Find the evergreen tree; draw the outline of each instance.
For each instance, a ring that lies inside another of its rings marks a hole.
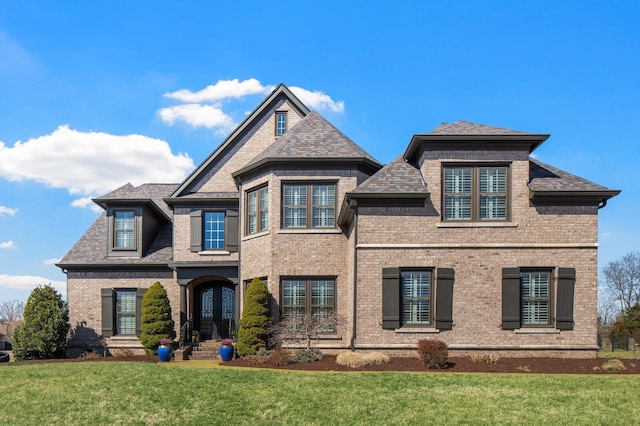
[[[254,278],[247,290],[245,298],[236,347],[236,351],[239,356],[253,355],[257,353],[258,349],[266,347],[266,331],[272,324],[273,320],[271,312],[269,308],[269,292],[265,283],[258,278]]]
[[[28,299],[23,314],[23,322],[16,327],[13,334],[13,349],[16,359],[21,360],[62,358],[66,357],[66,342],[68,333],[70,329],[68,310],[67,304],[62,300],[62,296],[50,285],[34,289]]]
[[[174,320],[172,319],[171,306],[165,289],[159,282],[155,282],[145,293],[142,299],[141,334],[140,338],[147,354],[156,354],[160,339],[166,338],[173,339],[176,337]]]

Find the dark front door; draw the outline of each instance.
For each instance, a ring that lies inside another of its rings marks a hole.
[[[205,284],[197,288],[195,297],[194,328],[200,332],[201,340],[223,339],[231,336],[231,329],[236,325],[232,322],[235,316],[235,289],[222,285]]]

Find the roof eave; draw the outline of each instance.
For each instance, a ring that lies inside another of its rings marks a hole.
[[[160,216],[168,221],[171,221],[171,219],[153,200],[145,198],[125,198],[111,199],[95,198],[91,200],[105,210],[110,206],[137,206],[141,205],[150,207],[154,211],[160,215]]]
[[[471,134],[440,135],[436,134],[414,134],[403,156],[406,161],[413,162],[415,153],[422,144],[431,142],[434,143],[460,142],[480,143],[503,142],[511,142],[515,144],[529,146],[529,153],[533,152],[537,148],[551,136],[548,134],[510,134],[506,135],[494,134],[481,134],[477,135]]]
[[[219,204],[228,203],[235,203],[239,202],[239,196],[234,197],[219,197],[197,198],[172,197],[165,198],[162,200],[171,206],[178,205],[209,205],[217,203]]]
[[[620,194],[622,190],[597,190],[589,191],[567,190],[536,190],[530,189],[530,198],[533,203],[542,203],[546,202],[557,203],[562,201],[562,200],[574,202],[583,202],[585,203],[604,206],[608,200]]]

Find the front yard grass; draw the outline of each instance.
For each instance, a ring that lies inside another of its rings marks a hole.
[[[225,424],[241,425],[306,424],[574,424],[634,424],[640,416],[640,376],[618,375],[453,374],[443,373],[311,373],[283,371],[207,368],[179,368],[175,363],[163,364],[116,362],[63,362],[40,364],[11,363],[0,366],[0,416],[2,425],[103,424],[139,425],[152,424]]]

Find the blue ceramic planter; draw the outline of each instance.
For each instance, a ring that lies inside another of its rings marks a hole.
[[[172,348],[169,346],[162,345],[158,347],[158,354],[159,360],[165,362],[170,361],[171,357]]]
[[[234,351],[234,347],[225,345],[220,347],[219,351],[222,361],[230,361],[233,359]]]

